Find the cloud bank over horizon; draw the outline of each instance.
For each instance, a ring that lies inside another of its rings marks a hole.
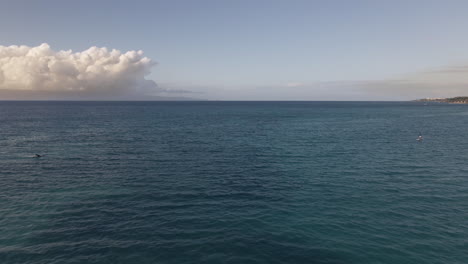
[[[115,49],[109,50],[104,47],[93,47],[81,52],[74,52],[70,50],[53,51],[48,44],[44,43],[35,47],[23,46],[0,46],[0,99],[8,99],[20,97],[36,99],[41,97],[50,98],[74,97],[78,99],[103,98],[142,98],[156,95],[160,93],[171,93],[170,90],[159,88],[153,80],[148,80],[144,77],[149,74],[156,63],[143,55],[143,51],[129,51],[124,53]],[[174,91],[180,93],[185,91]]]
[[[282,84],[234,86],[227,84],[222,85],[172,84],[162,84],[163,88],[154,81],[145,79],[156,63],[144,56],[142,51],[132,51],[124,52],[114,49],[110,50],[104,47],[93,47],[81,52],[66,50],[54,51],[47,43],[35,47],[23,46],[0,46],[0,100],[184,100],[189,99],[176,96],[189,93],[197,99],[220,100],[405,100],[429,97],[448,97],[460,95],[468,96],[468,65],[457,65],[441,67],[435,69],[412,73],[394,78],[380,80],[324,81],[308,82],[304,80],[291,81]]]

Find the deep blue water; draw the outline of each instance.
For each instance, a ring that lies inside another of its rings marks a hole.
[[[0,263],[54,264],[65,263],[308,263],[314,264],[411,263],[468,263],[468,105],[403,103],[340,102],[0,102]],[[415,141],[419,133],[423,134],[424,142]],[[44,154],[43,158],[31,158],[35,153]]]

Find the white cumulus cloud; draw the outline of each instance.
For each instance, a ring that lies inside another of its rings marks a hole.
[[[23,46],[0,46],[0,91],[10,91],[36,93],[40,92],[49,93],[92,95],[114,95],[118,96],[127,95],[141,95],[154,94],[158,92],[168,92],[163,89],[159,89],[154,81],[144,79],[149,74],[151,69],[155,64],[152,60],[144,56],[142,51],[129,51],[124,53],[115,49],[110,50],[106,48],[92,47],[82,52],[64,51],[53,51],[47,43],[35,47]]]

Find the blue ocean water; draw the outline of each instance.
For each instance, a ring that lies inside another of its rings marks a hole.
[[[368,102],[0,102],[0,263],[54,264],[65,263],[308,263],[314,264],[411,263],[468,263],[468,105]],[[420,132],[425,137],[422,142],[415,141]],[[36,153],[43,154],[43,158],[31,158]]]

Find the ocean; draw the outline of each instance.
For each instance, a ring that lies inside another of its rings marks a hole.
[[[296,263],[327,264],[400,263],[468,263],[468,105],[408,102],[24,102],[2,101],[0,105],[0,264],[123,263]],[[416,140],[420,133],[425,139],[420,142]],[[43,157],[32,158],[37,153]]]

